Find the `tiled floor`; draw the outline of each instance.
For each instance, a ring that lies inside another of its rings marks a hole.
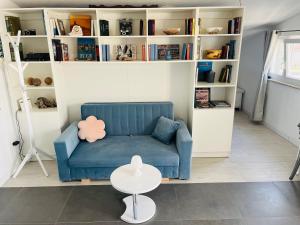
[[[157,210],[155,217],[145,224],[150,225],[284,225],[300,225],[300,182],[268,182],[246,183],[239,183],[199,184],[163,184],[153,191],[146,194],[156,202]],[[0,188],[0,224],[10,225],[15,224],[34,225],[32,224],[89,225],[126,225],[119,219],[125,208],[121,201],[126,195],[114,190],[109,184],[100,186],[79,186],[57,187],[11,188]]]
[[[192,178],[188,181],[182,181],[174,180],[170,182],[178,183],[182,182],[187,183],[203,183],[226,182],[242,182],[265,181],[287,181],[293,166],[297,153],[297,147],[291,144],[264,126],[252,124],[243,113],[236,113],[233,137],[232,150],[231,158],[193,158],[192,171]],[[50,174],[48,178],[44,177],[38,165],[34,162],[27,165],[26,167],[16,179],[10,179],[5,186],[9,187],[44,186],[73,185],[80,184],[79,182],[63,183],[59,182],[57,175],[56,163],[53,161],[44,162]],[[90,184],[108,184],[108,181],[93,182]],[[299,175],[294,180],[300,180]]]

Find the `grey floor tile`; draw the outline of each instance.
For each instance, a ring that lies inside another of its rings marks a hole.
[[[182,221],[182,225],[246,225],[242,220],[238,219],[228,219],[226,220],[186,220]]]
[[[0,188],[0,214],[1,216],[1,212],[9,205],[10,201],[11,201],[18,195],[21,190],[21,188]]]
[[[229,219],[236,219],[241,218],[241,214],[239,209],[237,205],[233,200],[231,195],[230,186],[227,184],[194,184],[190,185],[176,185],[175,189],[180,207],[181,215],[182,220],[206,220]]]
[[[83,222],[106,221],[120,221],[120,216],[125,210],[125,206],[122,200],[126,195],[123,194],[117,191],[111,186],[81,186],[79,187],[74,187],[71,195],[61,215],[58,220],[58,222]]]
[[[300,182],[274,182],[275,185],[284,196],[288,199],[289,203],[294,205],[295,207],[299,209],[299,213],[300,211]],[[300,217],[300,212],[299,215]]]
[[[300,217],[290,217],[288,218],[258,218],[246,219],[246,224],[244,225],[300,225]]]
[[[62,209],[72,189],[71,187],[46,187],[44,188],[23,188],[16,198],[13,199],[4,210],[0,213],[0,223],[54,223]]]
[[[144,194],[153,199],[157,207],[156,216],[155,214],[154,220],[176,220],[180,219],[180,210],[178,202],[176,196],[174,185],[163,184],[153,191],[149,193]]]
[[[256,217],[279,217],[298,216],[298,209],[293,205],[291,205],[287,199],[276,187],[273,183],[267,183],[234,183],[230,184],[232,193],[234,199],[238,204],[242,213],[243,217],[249,218]]]

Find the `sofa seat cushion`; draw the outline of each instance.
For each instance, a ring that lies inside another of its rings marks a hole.
[[[69,159],[69,165],[72,167],[116,167],[130,163],[131,157],[134,155],[140,155],[142,158],[144,163],[150,164],[154,166],[179,166],[179,156],[175,144],[166,145],[150,136],[107,136],[105,139],[97,141],[93,143],[84,142],[80,142],[72,154]]]

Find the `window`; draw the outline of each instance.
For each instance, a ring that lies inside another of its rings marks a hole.
[[[289,84],[296,85],[300,85],[300,38],[289,39],[289,38],[280,37],[277,44],[272,61],[271,62],[270,74],[272,78]]]
[[[286,40],[285,45],[285,50],[286,58],[285,56],[286,66],[286,77],[292,79],[300,80],[300,40]]]

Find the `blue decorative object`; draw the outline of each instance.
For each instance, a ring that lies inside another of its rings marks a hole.
[[[154,130],[151,136],[157,139],[166,144],[170,144],[172,139],[180,125],[179,122],[169,119],[163,116],[161,116],[158,121]]]
[[[58,168],[60,180],[64,181],[68,181],[84,179],[91,179],[95,180],[104,179],[109,179],[113,170],[122,165],[130,163],[131,157],[135,155],[140,155],[144,163],[150,164],[158,168],[161,172],[164,178],[169,178],[190,179],[192,140],[184,121],[178,121],[179,127],[176,133],[175,139],[170,145],[166,145],[155,139],[151,135],[158,121],[161,116],[173,120],[174,116],[173,111],[173,104],[170,102],[158,102],[156,103],[86,103],[81,106],[81,118],[85,120],[88,116],[93,115],[105,121],[107,135],[105,139],[90,143],[79,140],[78,133],[77,122],[73,122],[61,135],[54,143],[57,159]]]

